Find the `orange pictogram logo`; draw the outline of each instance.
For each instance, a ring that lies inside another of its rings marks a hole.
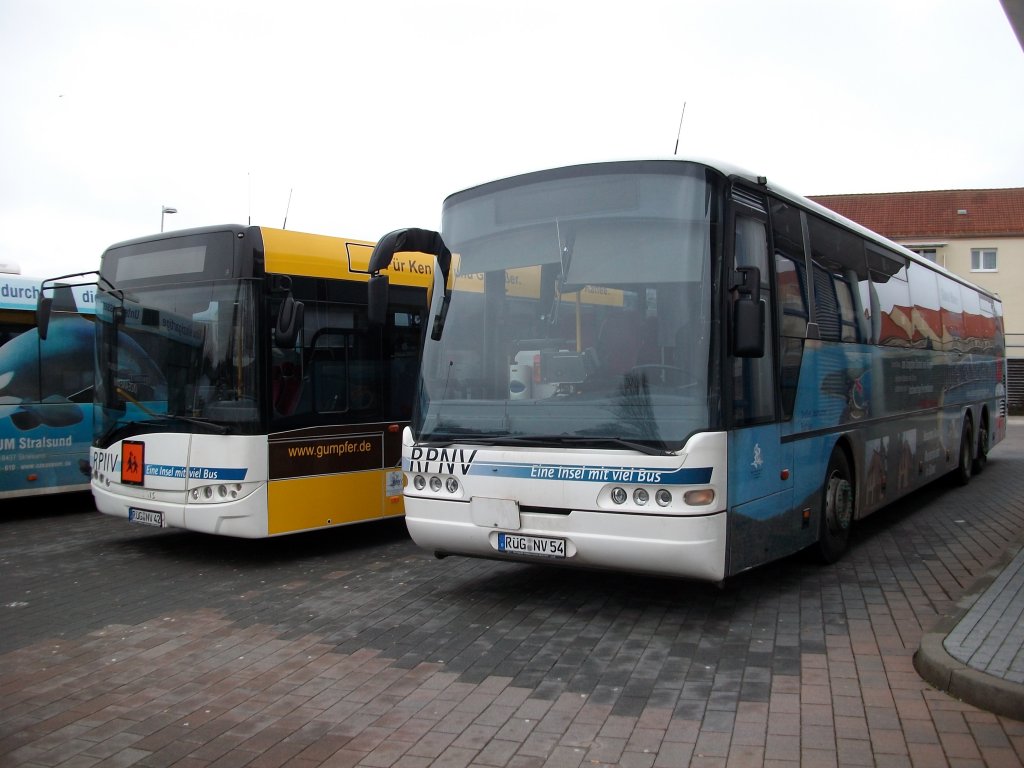
[[[121,482],[127,484],[142,485],[144,481],[144,442],[125,441],[122,445]]]

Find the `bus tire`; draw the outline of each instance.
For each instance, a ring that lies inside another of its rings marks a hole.
[[[972,463],[972,472],[976,475],[980,473],[985,467],[987,463],[988,441],[988,432],[984,417],[979,428],[978,445],[977,454]]]
[[[848,460],[844,451],[838,446],[833,452],[829,462],[822,488],[822,500],[818,539],[816,547],[817,558],[824,563],[834,563],[842,556],[848,545],[855,507],[855,489]]]
[[[953,475],[954,483],[959,486],[966,486],[970,481],[972,474],[973,463],[972,452],[972,446],[971,423],[969,419],[965,419],[963,424],[958,456],[958,463]]]

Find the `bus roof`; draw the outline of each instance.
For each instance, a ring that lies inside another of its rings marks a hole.
[[[240,237],[252,230],[258,230],[263,243],[265,271],[269,273],[307,276],[360,281],[369,281],[367,266],[375,241],[318,234],[267,227],[232,224],[224,224],[169,231],[131,239],[111,244],[106,250],[139,245],[182,237],[232,231]],[[393,284],[423,287],[432,286],[433,259],[422,254],[399,253],[387,271]]]
[[[879,234],[806,197],[772,181],[768,177],[731,162],[711,157],[678,155],[659,157],[638,157],[579,163],[528,172],[486,182],[465,188],[448,196],[446,200],[463,193],[499,181],[525,180],[530,176],[551,171],[602,165],[624,165],[656,162],[683,163],[693,163],[706,166],[731,179],[741,179],[753,186],[759,187],[795,205],[829,220],[885,248],[896,252],[907,260],[922,264],[989,297],[994,301],[1001,302],[998,295],[973,283],[961,276],[934,262],[929,261],[906,247]]]

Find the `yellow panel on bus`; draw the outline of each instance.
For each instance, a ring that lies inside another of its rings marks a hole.
[[[269,228],[260,228],[263,239],[266,271],[270,273],[368,281],[367,269],[374,242],[347,238],[341,238]],[[394,284],[427,287],[432,286],[433,257],[417,253],[404,252],[396,254],[392,264],[384,272]]]
[[[388,477],[388,470],[369,471],[286,479],[271,481],[268,486],[268,535],[274,535],[329,526],[366,521],[402,515],[404,511],[403,499],[400,492],[396,495],[387,495],[385,488]]]
[[[506,295],[512,297],[537,299],[540,295],[540,280],[541,270],[539,265],[507,269],[505,277]],[[561,295],[561,300],[572,303],[578,300],[583,304],[592,305],[623,306],[623,292],[618,289],[599,286],[584,286],[581,291],[566,292]],[[484,273],[456,273],[454,284],[455,290],[477,293],[484,293]],[[452,258],[458,268],[458,254]]]

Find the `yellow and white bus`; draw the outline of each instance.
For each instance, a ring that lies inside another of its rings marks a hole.
[[[432,265],[427,257],[404,254],[392,265],[390,277],[398,292],[383,327],[371,326],[367,319],[366,270],[373,242],[251,226],[225,225],[165,233],[111,245],[102,256],[96,299],[97,353],[94,438],[91,453],[91,487],[98,510],[143,525],[178,528],[244,538],[275,536],[402,515],[401,433],[410,418]]]

